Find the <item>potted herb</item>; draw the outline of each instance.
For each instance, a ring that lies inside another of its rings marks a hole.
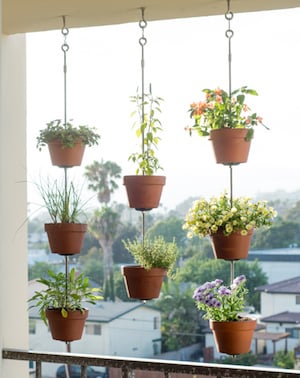
[[[178,250],[175,241],[171,242],[166,242],[162,236],[158,236],[152,240],[146,239],[143,241],[136,239],[133,241],[128,240],[123,242],[125,247],[131,254],[134,258],[136,265],[122,266],[122,273],[124,276],[127,292],[129,297],[144,300],[156,298],[159,296],[160,291],[163,280],[166,275],[172,277],[175,272],[175,266],[178,255]]]
[[[52,185],[49,181],[38,186],[39,191],[50,216],[52,223],[45,223],[45,230],[47,233],[51,252],[66,255],[70,255],[80,253],[87,228],[87,224],[79,222],[83,212],[83,208],[84,204],[81,202],[80,193],[76,189],[72,181],[68,187],[66,187],[55,180]]]
[[[194,235],[203,238],[210,235],[214,252],[216,257],[228,260],[235,260],[247,257],[254,228],[255,229],[263,227],[270,227],[278,213],[273,208],[268,206],[266,201],[260,201],[254,202],[248,197],[229,198],[226,191],[218,197],[212,197],[208,200],[202,199],[195,201],[186,216],[183,228],[188,231],[187,236],[191,239]]]
[[[137,120],[134,124],[135,133],[140,142],[138,152],[133,153],[129,156],[129,160],[137,164],[136,175],[124,176],[123,181],[126,188],[130,208],[143,211],[158,207],[160,201],[162,190],[166,180],[165,176],[158,176],[154,174],[162,168],[156,155],[156,152],[160,138],[158,134],[162,131],[161,123],[156,114],[161,112],[160,105],[162,99],[159,97],[153,97],[150,86],[150,93],[147,93],[142,96],[138,94],[135,96],[131,97],[131,101],[135,103],[137,109],[131,115],[137,115]]]
[[[83,274],[76,274],[74,267],[67,276],[63,272],[55,273],[50,270],[48,272],[49,278],[40,278],[36,281],[45,286],[41,291],[37,291],[28,302],[32,302],[31,308],[38,308],[41,318],[50,328],[53,339],[64,341],[73,341],[81,338],[85,322],[88,315],[88,309],[84,307],[84,303],[94,304],[103,297],[99,296],[100,289],[96,288],[91,288],[88,278],[83,276]]]
[[[40,130],[39,136],[37,138],[37,147],[40,151],[44,146],[48,145],[52,164],[62,167],[66,167],[79,166],[81,163],[85,148],[86,145],[89,146],[97,145],[100,137],[95,128],[92,128],[85,125],[74,126],[68,121],[65,125],[59,118],[46,124],[46,128]]]
[[[251,139],[253,138],[255,126],[260,124],[267,128],[262,121],[262,117],[258,116],[257,113],[251,111],[250,107],[245,102],[247,95],[258,96],[258,92],[245,86],[235,90],[230,94],[219,88],[213,90],[209,89],[204,89],[205,99],[199,102],[192,103],[189,110],[190,116],[195,123],[191,127],[187,127],[190,135],[195,131],[201,136],[210,136],[213,146],[217,163],[228,164],[239,164],[247,161],[249,152]]]
[[[251,344],[253,333],[256,327],[256,320],[243,315],[246,303],[245,302],[248,291],[246,287],[246,277],[242,275],[235,278],[230,286],[223,285],[223,281],[219,279],[209,282],[204,283],[195,290],[193,296],[197,307],[203,314],[203,318],[210,320],[210,327],[213,333],[217,347],[219,352],[235,355],[249,352]]]

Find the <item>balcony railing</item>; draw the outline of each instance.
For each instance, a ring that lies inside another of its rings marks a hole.
[[[110,378],[119,377],[125,378],[138,377],[138,371],[155,372],[155,375],[149,375],[149,377],[160,377],[171,378],[176,376],[176,378],[183,377],[179,374],[191,375],[194,378],[206,377],[217,378],[222,378],[226,377],[235,378],[295,378],[300,376],[300,370],[291,370],[272,368],[253,367],[202,363],[194,363],[179,361],[160,360],[150,359],[136,359],[106,356],[89,355],[69,353],[59,353],[37,352],[12,349],[2,349],[2,357],[5,359],[35,361],[36,365],[35,378],[42,378],[42,362],[81,365],[81,378],[86,378],[86,370],[88,366],[97,366],[120,369],[117,374],[110,374]],[[141,376],[146,377],[146,375]]]

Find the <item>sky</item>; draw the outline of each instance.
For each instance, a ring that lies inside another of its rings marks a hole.
[[[195,134],[191,138],[183,128],[191,123],[188,112],[190,103],[202,99],[202,89],[220,87],[228,91],[228,40],[224,34],[228,26],[225,16],[219,16],[150,22],[145,29],[145,79],[146,89],[151,82],[153,94],[163,98],[161,120],[163,127],[158,154],[164,171],[157,173],[166,175],[167,179],[161,201],[163,209],[171,209],[189,197],[210,197],[229,189],[229,168],[215,163],[210,141]],[[256,128],[247,163],[233,167],[233,195],[255,196],[260,193],[281,190],[290,192],[300,189],[300,164],[299,160],[300,120],[299,92],[300,84],[300,8],[290,10],[235,14],[230,24],[234,34],[232,41],[232,90],[245,85],[256,90],[260,96],[249,98],[248,105],[262,117],[269,130],[260,127]],[[132,129],[133,118],[129,116],[134,109],[129,99],[141,85],[141,48],[138,42],[142,32],[138,24],[141,15],[137,13],[137,23],[70,30],[66,40],[70,47],[67,56],[67,118],[72,119],[75,124],[85,124],[96,127],[101,136],[99,146],[86,149],[82,168],[72,168],[70,174],[75,180],[82,181],[85,166],[101,159],[114,161],[122,167],[122,175],[134,174],[135,168],[128,160],[128,156],[136,150],[138,141]],[[49,155],[46,149],[41,152],[36,149],[36,135],[49,121],[64,117],[63,84],[63,55],[61,47],[64,41],[60,30],[62,25],[58,24],[58,31],[27,34],[27,153],[28,201],[31,205],[40,203],[34,183],[46,176],[57,178],[63,174],[62,169],[51,166]],[[122,203],[128,203],[125,190],[120,179],[120,187],[113,199]],[[147,9],[144,16],[147,21]]]

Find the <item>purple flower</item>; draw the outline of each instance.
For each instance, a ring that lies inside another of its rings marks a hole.
[[[229,289],[225,286],[221,286],[218,290],[218,294],[223,295],[229,295],[231,294],[231,290]]]

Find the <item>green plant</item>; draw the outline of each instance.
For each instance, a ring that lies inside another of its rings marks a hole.
[[[251,113],[251,110],[245,102],[246,95],[252,95],[257,96],[258,94],[255,90],[249,89],[246,85],[233,91],[230,96],[226,91],[219,88],[214,90],[208,89],[204,89],[203,91],[206,95],[205,100],[191,104],[189,110],[190,116],[194,121],[193,127],[187,127],[187,128],[191,135],[193,131],[197,131],[200,136],[208,136],[210,131],[211,130],[224,128],[241,129],[249,129],[246,138],[249,141],[253,136],[254,131],[253,126],[260,124],[267,128],[262,122],[262,118],[255,113]]]
[[[272,224],[273,220],[278,214],[272,207],[268,207],[266,201],[252,202],[250,197],[238,197],[231,200],[225,191],[219,198],[213,197],[209,200],[204,199],[196,200],[193,205],[189,210],[186,216],[183,229],[188,230],[187,237],[191,239],[194,235],[203,238],[216,232],[221,229],[224,234],[228,236],[234,232],[239,232],[243,235],[247,235],[248,231],[255,228],[268,227]]]
[[[213,281],[204,283],[194,291],[193,298],[198,309],[204,312],[203,318],[218,321],[235,321],[240,319],[241,317],[240,313],[245,309],[245,298],[248,292],[247,288],[245,287],[246,281],[246,277],[242,275],[235,278],[230,286],[223,285],[223,281],[220,279],[216,279]]]
[[[67,276],[63,272],[58,273],[48,270],[49,278],[40,278],[36,281],[46,286],[43,290],[34,292],[36,293],[28,300],[34,303],[28,308],[38,308],[42,320],[47,324],[46,313],[46,309],[61,309],[61,313],[64,318],[68,317],[68,311],[80,310],[82,312],[86,311],[82,304],[86,303],[95,304],[97,300],[103,299],[100,295],[96,294],[100,292],[100,288],[91,288],[88,278],[81,274],[77,275],[74,267]]]
[[[285,369],[294,369],[295,362],[295,358],[294,353],[293,351],[286,352],[282,350],[277,352],[276,352],[274,356],[274,365],[280,368]]]
[[[124,246],[131,254],[133,256],[136,263],[142,266],[147,270],[154,268],[159,268],[166,269],[170,277],[174,273],[176,260],[178,255],[178,250],[175,241],[171,242],[166,242],[162,236],[158,236],[152,240],[146,239],[143,241],[136,239],[133,241],[128,240],[123,242]]]
[[[50,216],[53,223],[78,223],[80,215],[82,215],[83,211],[84,203],[81,202],[80,196],[81,192],[76,189],[72,181],[68,187],[61,183],[56,180],[52,183],[48,180],[47,182],[38,184],[38,189]]]
[[[97,133],[95,128],[91,128],[85,125],[80,125],[77,127],[73,126],[69,121],[65,125],[60,119],[56,119],[46,124],[48,126],[41,130],[39,135],[37,138],[37,147],[40,151],[47,143],[58,140],[62,143],[63,148],[69,148],[74,147],[75,143],[79,141],[83,144],[90,146],[97,145],[100,138],[100,135]]]
[[[150,89],[150,93],[146,93],[143,97],[139,94],[130,97],[131,101],[136,104],[136,110],[130,115],[138,115],[138,121],[135,122],[133,126],[137,137],[141,140],[139,152],[133,153],[129,156],[128,160],[137,163],[138,167],[136,170],[136,174],[140,174],[153,175],[157,170],[162,169],[155,153],[160,139],[157,135],[158,132],[162,131],[161,122],[156,116],[156,112],[161,112],[160,105],[162,98],[153,96]]]

